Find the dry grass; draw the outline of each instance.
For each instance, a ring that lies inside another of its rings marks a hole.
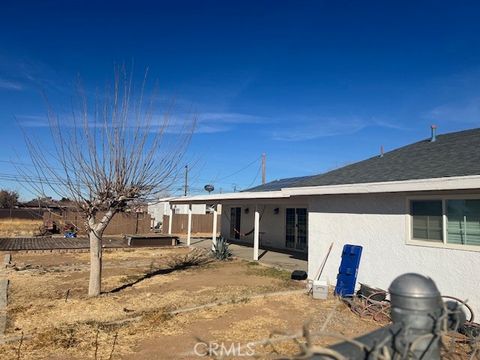
[[[219,301],[239,302],[247,296],[267,292],[296,288],[294,284],[287,284],[282,280],[261,275],[248,274],[248,265],[241,260],[224,263],[205,261],[203,255],[197,252],[190,253],[188,249],[140,249],[132,251],[118,251],[104,254],[104,294],[96,299],[86,297],[88,281],[88,254],[17,254],[12,258],[18,271],[12,269],[9,273],[10,285],[8,310],[9,324],[7,331],[9,336],[18,336],[23,332],[26,336],[21,349],[22,359],[63,358],[94,359],[94,352],[97,347],[97,358],[108,359],[114,336],[118,332],[118,343],[115,347],[115,358],[132,352],[145,337],[161,334],[166,337],[181,333],[196,316],[183,315],[172,318],[167,311]],[[18,342],[0,346],[0,358],[16,358]],[[109,323],[140,317],[141,321],[116,326]],[[133,283],[136,283],[112,294],[108,291]],[[161,269],[168,269],[173,266],[175,271],[163,273]],[[209,309],[198,313],[212,313]],[[159,275],[145,276],[153,272]]]
[[[14,219],[0,219],[0,237],[9,237],[28,236],[32,236],[38,233],[43,225],[43,220]]]
[[[256,262],[248,262],[248,269],[247,274],[252,275],[260,276],[264,276],[279,279],[285,281],[291,281],[291,272],[285,270],[267,266],[263,266]]]
[[[110,359],[179,359],[198,358],[190,355],[197,338],[208,341],[245,343],[267,339],[273,331],[292,333],[298,332],[306,320],[312,320],[312,332],[318,329],[334,310],[329,330],[352,337],[377,328],[380,324],[356,317],[333,297],[326,301],[317,301],[302,293],[268,297],[251,297],[257,295],[279,291],[304,289],[304,285],[288,280],[289,273],[238,260],[223,262],[205,262],[200,253],[182,249],[145,249],[118,251],[104,254],[104,295],[94,299],[86,297],[88,278],[88,254],[17,254],[12,258],[20,271],[10,270],[8,275],[11,282],[8,310],[9,322],[7,336],[26,335],[21,347],[21,359]],[[0,358],[16,358],[20,341],[0,346]],[[298,350],[294,341],[283,341],[275,347],[284,354],[293,354]],[[173,315],[171,311],[220,302],[221,305]],[[270,345],[258,345],[255,352],[262,357],[273,350]],[[314,341],[320,345],[332,344],[336,339],[319,338]],[[114,293],[108,291],[129,285]],[[172,267],[175,271],[163,271]]]

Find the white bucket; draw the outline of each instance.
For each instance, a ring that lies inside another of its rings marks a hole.
[[[328,285],[326,281],[322,280],[314,280],[312,286],[312,290],[313,298],[316,299],[327,299],[328,297]]]

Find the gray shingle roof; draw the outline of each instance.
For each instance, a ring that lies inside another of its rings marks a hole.
[[[429,138],[385,153],[383,157],[377,156],[318,175],[277,180],[245,191],[271,191],[289,187],[316,186],[379,182],[434,178],[459,176],[480,175],[480,128],[438,135],[435,142],[431,142]]]

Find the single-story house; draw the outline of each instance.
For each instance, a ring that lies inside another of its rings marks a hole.
[[[331,243],[334,247],[321,277],[335,284],[343,246],[347,244],[362,245],[363,253],[358,274],[358,281],[386,289],[395,277],[405,272],[416,272],[432,277],[444,295],[452,295],[468,300],[476,312],[480,314],[480,281],[475,273],[480,270],[480,128],[436,136],[433,126],[431,137],[423,140],[323,174],[275,181],[238,193],[197,196],[173,199],[171,203],[193,204],[198,203],[223,204],[222,234],[227,240],[250,243],[253,248],[253,259],[258,259],[259,248],[279,249],[308,254],[308,277],[315,275]]]

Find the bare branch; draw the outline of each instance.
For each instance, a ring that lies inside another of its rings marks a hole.
[[[196,122],[194,116],[181,122],[175,118],[175,131],[171,131],[171,113],[174,100],[162,116],[155,116],[154,111],[155,99],[153,95],[147,97],[147,70],[137,92],[134,86],[133,70],[129,74],[123,65],[115,67],[113,87],[108,87],[105,94],[91,99],[78,79],[70,116],[61,116],[54,111],[46,96],[50,136],[49,146],[42,144],[25,131],[23,132],[34,170],[26,168],[19,169],[20,174],[27,180],[30,190],[43,197],[49,192],[73,200],[78,208],[85,214],[87,228],[91,238],[101,242],[103,232],[111,219],[118,212],[125,211],[131,203],[143,201],[169,189],[177,179],[179,167],[192,136]]]

